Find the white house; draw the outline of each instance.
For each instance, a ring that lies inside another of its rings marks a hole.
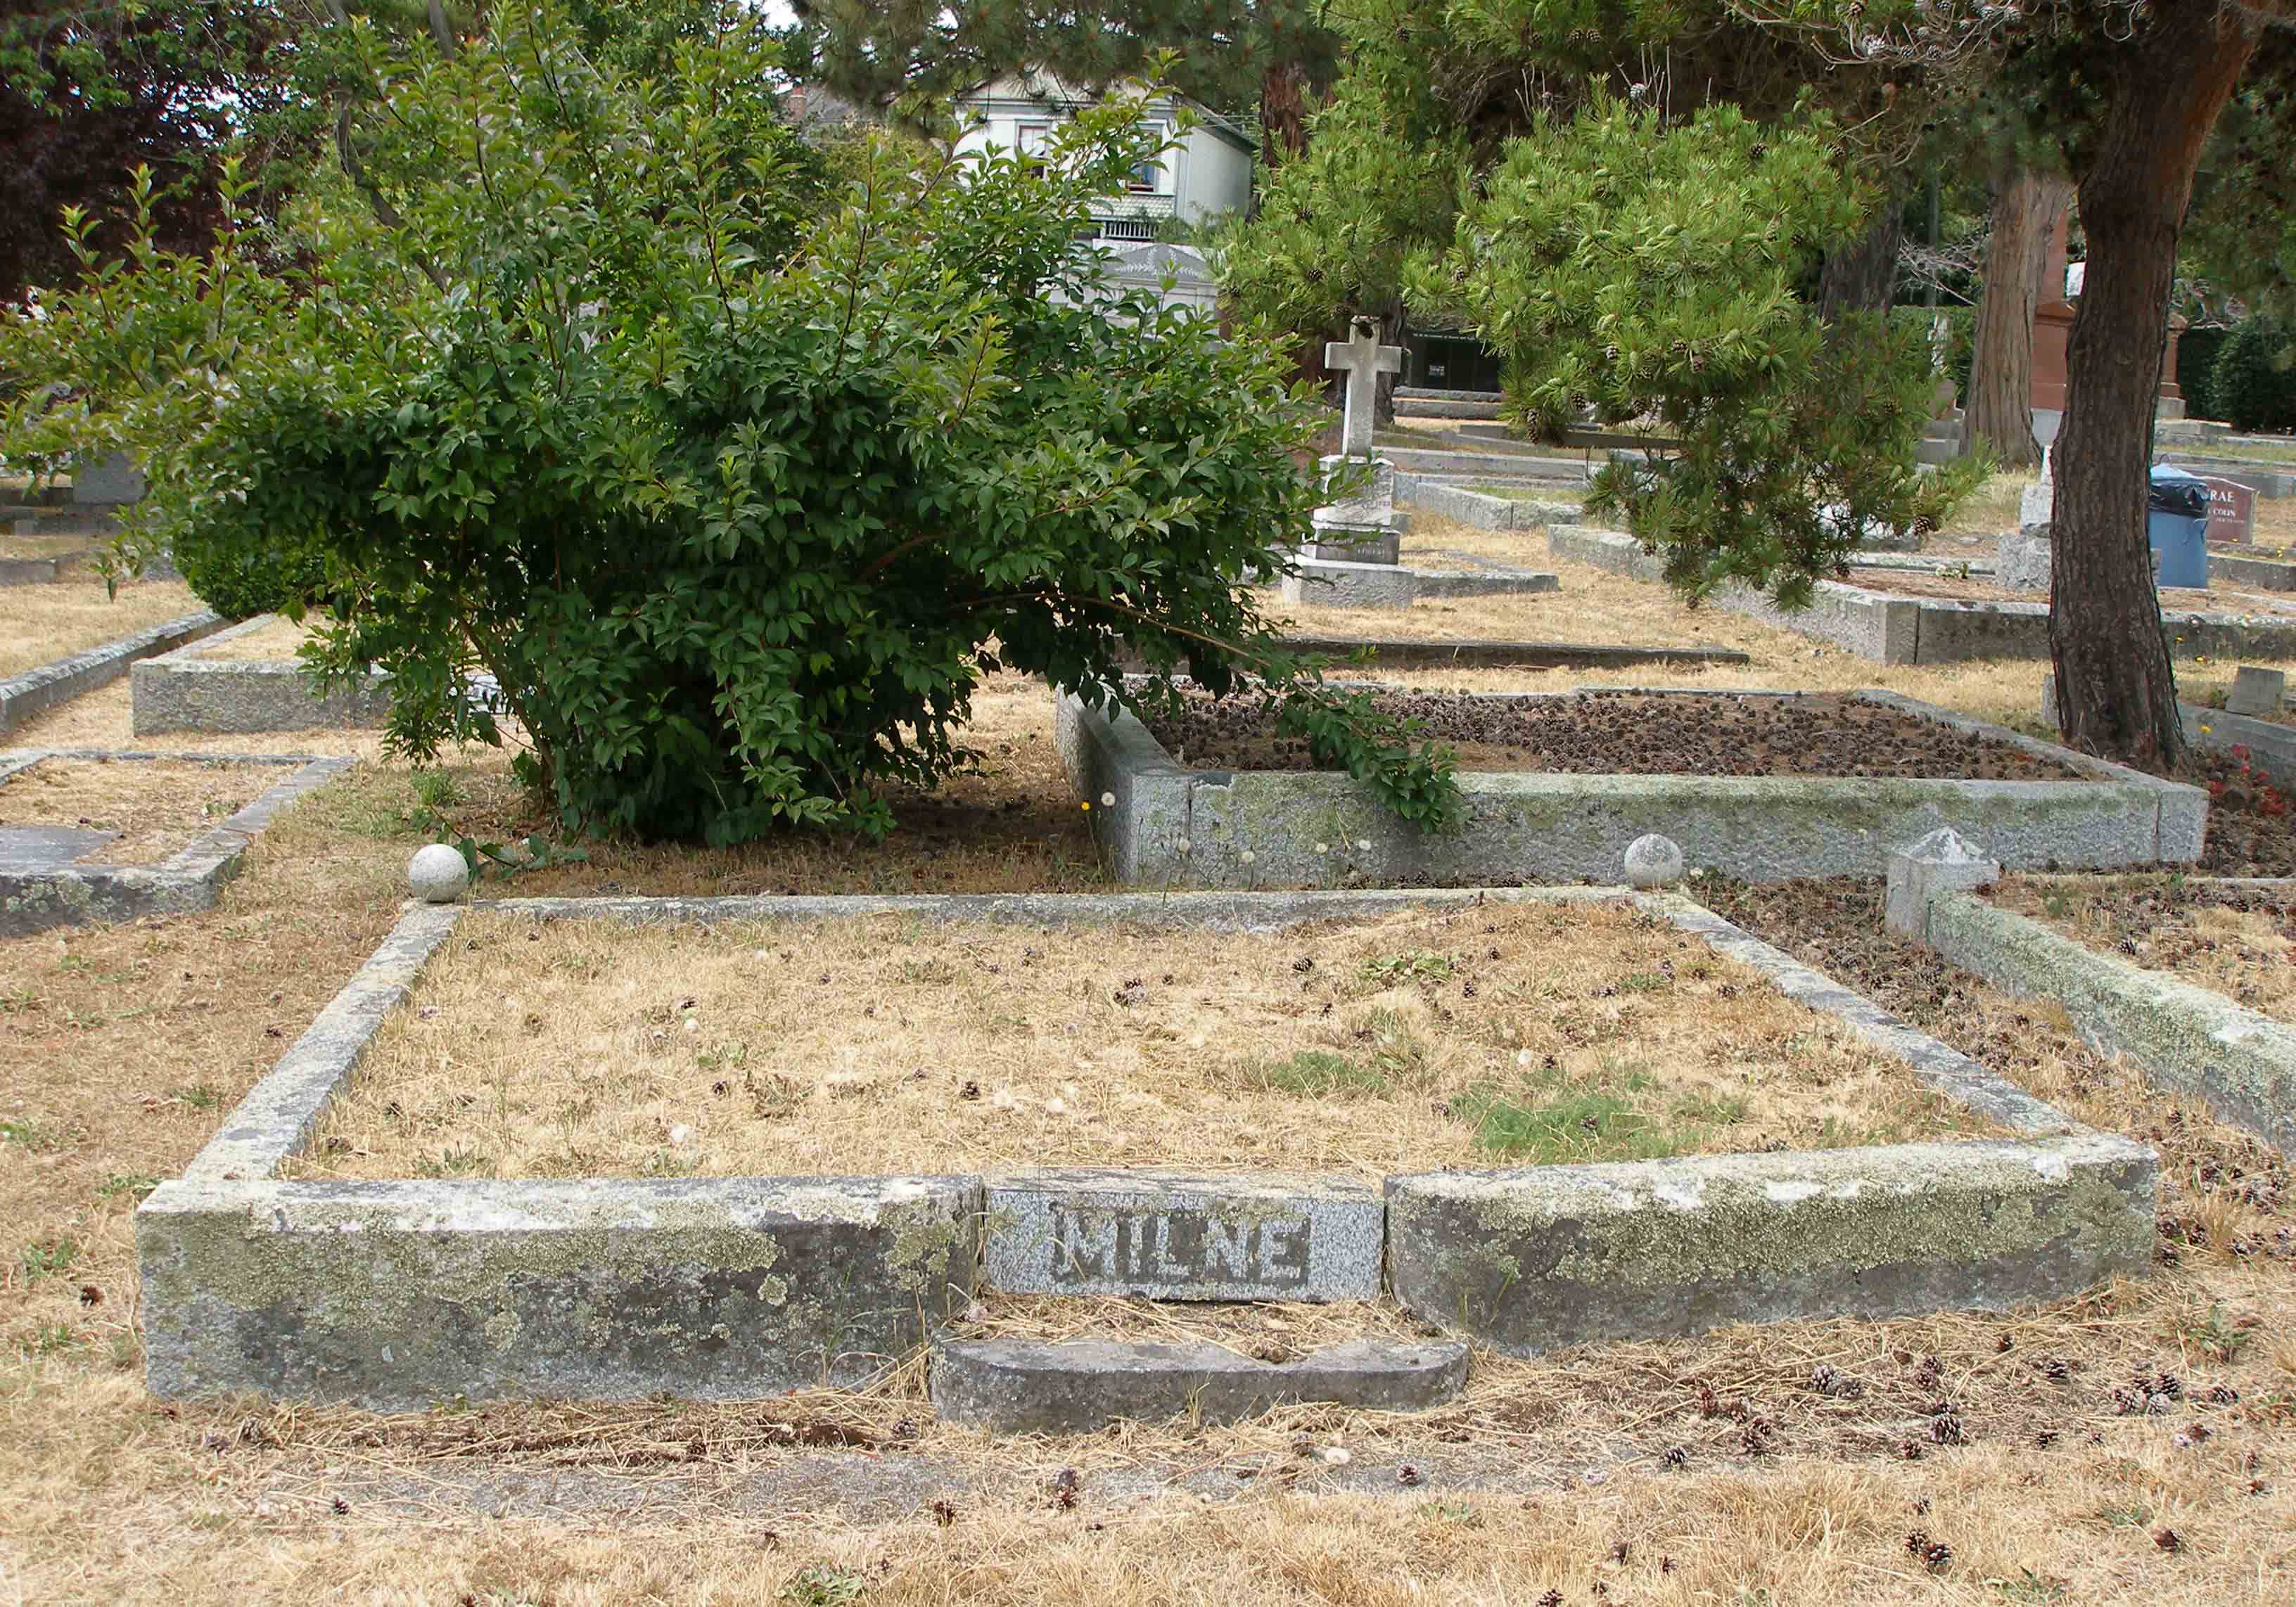
[[[1163,157],[1140,166],[1125,193],[1110,197],[1094,208],[1094,219],[1104,242],[1154,240],[1171,221],[1195,225],[1246,209],[1250,201],[1254,143],[1231,122],[1203,107],[1169,96],[1147,102],[1143,121],[1167,136]],[[959,113],[972,124],[958,142],[958,152],[999,149],[1030,154],[1039,150],[1058,125],[1095,100],[1047,75],[1027,71],[996,80],[962,98]],[[1185,135],[1174,135],[1183,105],[1192,116],[1192,126]]]

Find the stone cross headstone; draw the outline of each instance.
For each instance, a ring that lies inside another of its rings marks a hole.
[[[2204,537],[2210,545],[2246,545],[2253,541],[2256,493],[2250,486],[2220,477],[2201,476],[2209,489],[2209,515]]]
[[[1376,321],[1359,316],[1352,321],[1350,340],[1327,342],[1324,356],[1325,366],[1347,373],[1342,434],[1342,456],[1368,458],[1372,455],[1379,373],[1401,372],[1404,354],[1401,348],[1380,344]]]
[[[1303,573],[1287,578],[1282,589],[1284,601],[1307,605],[1407,608],[1415,594],[1415,582],[1399,565],[1399,540],[1409,521],[1395,509],[1396,471],[1391,462],[1374,456],[1374,424],[1380,373],[1401,372],[1403,349],[1379,343],[1377,321],[1365,317],[1352,320],[1350,340],[1326,343],[1325,365],[1347,375],[1341,453],[1319,460],[1327,488],[1338,480],[1359,481],[1367,465],[1370,481],[1315,510],[1311,540],[1302,548]]]

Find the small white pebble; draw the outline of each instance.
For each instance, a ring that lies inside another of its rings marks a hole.
[[[1241,851],[1238,857],[1241,863],[1250,865],[1255,862],[1256,857],[1254,852],[1249,849]]]
[[[669,1128],[668,1142],[674,1147],[684,1146],[692,1137],[692,1128],[688,1124],[679,1123]]]
[[[684,1021],[684,1029],[688,1033],[699,1032],[700,1025],[698,1019],[690,1015]]]
[[[1318,855],[1327,855],[1329,851],[1329,843],[1318,841],[1315,846],[1315,852]]]
[[[991,1107],[997,1110],[1009,1111],[1018,1109],[1018,1101],[1009,1089],[998,1088],[991,1094],[988,1103]]]
[[[1066,1115],[1069,1107],[1062,1098],[1056,1096],[1046,1101],[1043,1109],[1049,1114],[1055,1116]]]
[[[1516,1056],[1516,1062],[1519,1067],[1529,1067],[1535,1063],[1537,1057],[1531,1050],[1526,1048],[1519,1051]]]
[[[1102,794],[1100,801],[1103,808],[1112,808],[1116,802],[1116,798],[1112,791],[1105,791]]]
[[[1061,1094],[1070,1101],[1080,1097],[1080,1087],[1075,1083],[1070,1082],[1061,1085]]]
[[[1318,1454],[1320,1461],[1331,1465],[1345,1465],[1352,1461],[1351,1453],[1340,1446],[1324,1447]]]
[[[1359,851],[1367,852],[1371,851],[1373,845],[1371,839],[1359,840],[1357,846]]]
[[[1191,1036],[1188,1042],[1190,1047],[1195,1049],[1201,1049],[1206,1046],[1207,1041],[1205,1035],[1199,1033]]]
[[[1189,854],[1192,850],[1191,840],[1185,838],[1177,839],[1175,846],[1177,852],[1184,856]]]

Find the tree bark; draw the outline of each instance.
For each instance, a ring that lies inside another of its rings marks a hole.
[[[2062,729],[2077,748],[2165,771],[2182,753],[2172,658],[2159,605],[2146,532],[2148,473],[2177,242],[2196,166],[2209,134],[2257,45],[2261,22],[2255,13],[2211,0],[2154,0],[2149,25],[2120,53],[2119,71],[2097,115],[2098,141],[2079,183],[2079,204],[2088,248],[2085,283],[2069,339],[2067,406],[2054,452],[2054,530],[2050,635]]]
[[[1278,59],[1270,61],[1263,71],[1260,101],[1261,160],[1271,171],[1305,151],[1308,78],[1306,67],[1300,61]]]
[[[1870,220],[1866,235],[1827,255],[1822,270],[1820,286],[1821,316],[1830,324],[1845,312],[1887,313],[1893,299],[1902,221],[1902,207],[1895,201],[1885,202]]]
[[[2032,430],[2033,328],[2051,237],[2074,192],[2070,179],[2021,166],[1997,187],[1993,201],[1986,250],[1985,280],[1975,321],[1972,366],[1964,421],[1964,451],[1984,441],[2005,466],[2024,467],[2038,463],[2042,455]]]

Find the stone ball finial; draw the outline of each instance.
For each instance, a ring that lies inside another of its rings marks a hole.
[[[1628,885],[1637,889],[1651,889],[1667,886],[1683,880],[1685,865],[1680,847],[1672,839],[1654,832],[1636,838],[1628,848],[1624,856],[1624,872]]]
[[[418,849],[410,859],[406,875],[412,896],[427,903],[440,904],[456,902],[467,890],[471,881],[469,866],[461,851],[450,845],[435,843]]]

